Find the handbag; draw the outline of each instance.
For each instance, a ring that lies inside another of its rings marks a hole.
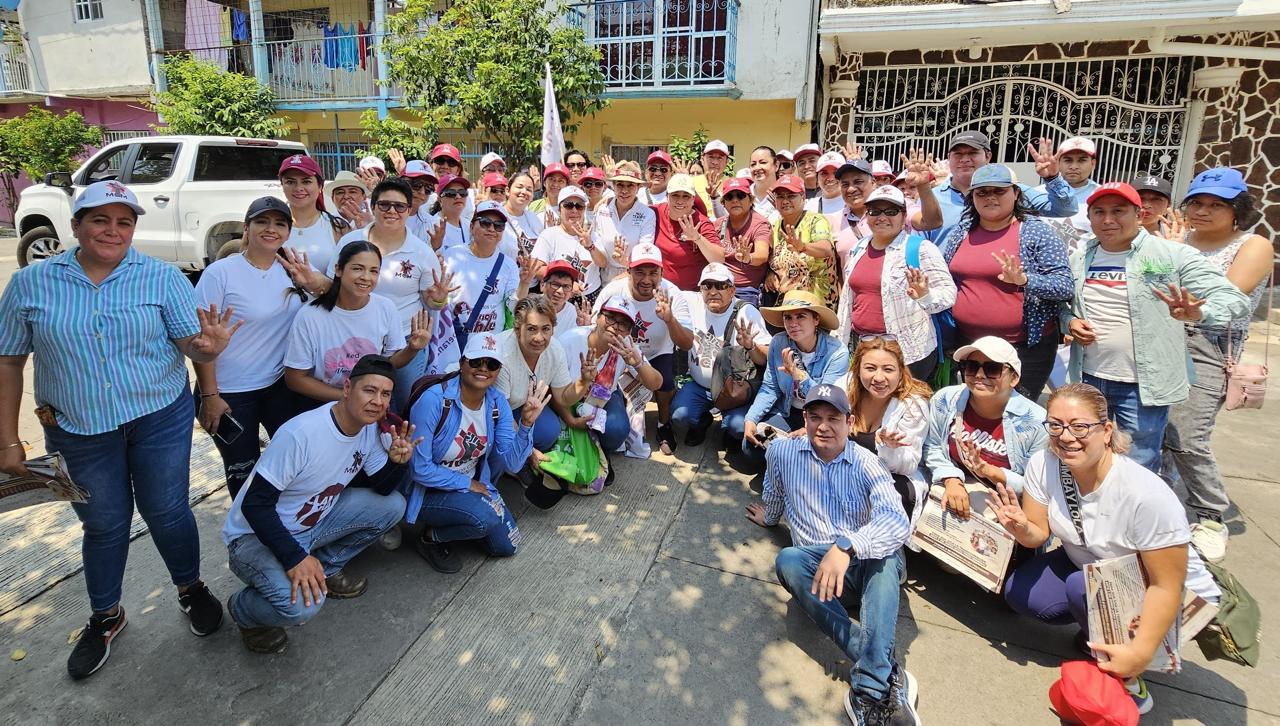
[[[741,308],[747,304],[739,299],[734,305],[723,334],[723,345],[713,362],[711,395],[714,407],[725,412],[747,405],[753,398],[761,383],[760,372],[751,360],[748,349],[733,345],[736,317]]]
[[[1260,606],[1256,600],[1231,573],[1219,565],[1203,560],[1204,565],[1218,585],[1221,592],[1217,615],[1194,638],[1207,660],[1222,659],[1256,668],[1260,658],[1261,622]]]
[[[1229,324],[1227,328],[1228,347],[1225,368],[1227,379],[1224,407],[1228,410],[1244,408],[1261,408],[1264,401],[1269,371],[1270,313],[1272,308],[1274,293],[1274,278],[1269,278],[1267,283],[1270,288],[1268,295],[1267,316],[1268,322],[1265,335],[1264,364],[1242,364],[1237,362],[1232,347],[1233,336]]]

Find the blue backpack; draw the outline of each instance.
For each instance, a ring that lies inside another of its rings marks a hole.
[[[950,310],[932,315],[936,341],[936,353],[940,365],[946,362],[944,348],[946,342],[953,340],[957,329],[956,322]],[[925,240],[922,236],[914,234],[908,237],[905,244],[905,262],[908,267],[914,269],[920,269],[920,245]]]

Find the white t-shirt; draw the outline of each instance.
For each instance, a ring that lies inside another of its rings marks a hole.
[[[440,275],[439,257],[426,242],[408,233],[402,245],[395,251],[383,254],[378,281],[373,292],[391,300],[399,312],[403,334],[407,337],[410,332],[412,317],[423,309],[422,293],[431,287],[434,279]],[[363,241],[368,239],[368,227],[348,233],[340,240],[339,247],[353,241]],[[333,278],[335,271],[336,260],[330,264],[326,274]]]
[[[677,302],[676,317],[689,320],[695,348],[689,352],[689,371],[694,381],[705,388],[711,389],[714,361],[724,346],[724,334],[734,306],[739,302],[735,300],[722,312],[714,315],[709,311],[699,292],[684,291]],[[772,338],[767,331],[765,322],[757,309],[748,303],[743,303],[734,322],[735,327],[741,321],[747,321],[754,329],[753,344],[768,346]],[[731,343],[736,346],[736,330],[729,335]]]
[[[577,380],[581,375],[581,356],[587,353],[589,336],[595,326],[580,326],[572,329],[559,338],[563,348],[570,380]],[[613,376],[608,388],[612,391],[617,389],[618,381],[624,373],[630,372],[634,378],[639,376],[635,368],[625,363],[621,356],[617,356]],[[589,417],[594,414],[596,408],[583,402],[578,408],[579,416]],[[606,367],[607,354],[597,362],[599,373]]]
[[[1095,331],[1097,338],[1091,345],[1083,346],[1082,368],[1084,372],[1108,380],[1133,383],[1137,381],[1136,365],[1127,288],[1126,262],[1129,252],[1111,253],[1099,247],[1086,273],[1082,293],[1084,315]]]
[[[566,301],[565,305],[561,309],[557,314],[554,335],[558,338],[564,335],[567,331],[571,330],[577,326],[577,308],[571,303]]]
[[[282,376],[290,328],[302,302],[298,295],[293,293],[293,283],[281,264],[275,261],[267,271],[257,269],[240,253],[215,262],[204,270],[195,288],[196,297],[202,308],[215,303],[220,311],[232,307],[234,320],[244,322],[215,361],[218,391],[230,393],[252,391],[270,386]]]
[[[519,252],[527,255],[531,254],[535,243],[544,228],[542,216],[527,209],[522,215],[509,217],[502,239],[499,244],[499,250],[514,258]]]
[[[289,336],[289,344],[284,363],[286,367],[310,372],[316,378],[331,386],[342,388],[351,370],[361,357],[370,354],[391,355],[405,346],[399,315],[393,303],[386,297],[371,295],[367,304],[359,310],[346,310],[335,306],[332,311],[308,303],[296,315]]]
[[[773,204],[771,196],[767,194],[761,198],[754,197],[754,190],[752,191],[753,210],[767,218],[771,223],[777,220],[780,216]]]
[[[811,211],[820,213],[824,215],[837,213],[845,209],[845,204],[843,196],[830,199],[820,195],[820,196],[806,200],[803,206],[806,211]]]
[[[1059,538],[1073,563],[1080,567],[1089,563],[1144,551],[1189,544],[1191,537],[1185,511],[1178,497],[1163,480],[1128,457],[1121,455],[1113,455],[1113,464],[1102,482],[1094,491],[1080,497],[1080,510],[1087,546],[1081,543],[1064,496],[1059,471],[1059,459],[1048,449],[1033,454],[1027,464],[1024,476],[1024,493],[1047,507],[1050,531]],[[1221,593],[1194,548],[1188,547],[1189,554],[1186,587],[1206,599],[1216,599]]]
[[[635,245],[642,243],[653,244],[656,232],[656,214],[651,207],[637,200],[626,214],[619,217],[616,199],[609,202],[596,217],[598,238],[610,261],[604,272],[604,282],[617,277],[624,269],[613,261],[613,249],[616,236],[622,236],[626,241],[626,255],[624,259],[628,258]]]
[[[637,195],[638,201],[651,206],[655,206],[667,201],[668,191],[664,191],[655,193],[646,188],[642,188]]]
[[[448,271],[454,275],[454,283],[458,289],[450,293],[449,303],[460,325],[465,325],[497,260],[497,252],[489,258],[478,258],[468,246],[456,246],[445,249],[442,256]],[[519,273],[514,258],[504,256],[495,287],[487,297],[473,327],[470,332],[490,332],[503,330],[505,326],[505,311],[514,309],[515,295],[519,287]]]
[[[347,436],[337,427],[332,412],[335,402],[293,417],[281,426],[261,455],[248,480],[259,474],[281,492],[276,509],[281,522],[288,531],[295,534],[314,527],[325,518],[355,474],[362,469],[369,475],[380,471],[388,460],[375,423],[364,427],[354,436]],[[242,513],[243,501],[250,487],[243,486],[234,500],[223,528],[224,543],[254,532]]]
[[[488,429],[492,415],[492,408],[483,403],[479,409],[473,411],[460,401],[455,405],[461,414],[459,431],[446,450],[444,457],[440,464],[453,471],[474,478],[477,464],[487,453],[489,442],[489,433]]]
[[[335,241],[334,229],[328,217],[322,213],[310,227],[293,226],[289,238],[283,246],[305,252],[310,266],[317,270],[326,270],[330,264],[337,256],[340,249]]]
[[[437,217],[433,221],[429,228],[433,229],[440,224],[444,224],[446,229],[444,238],[441,244],[441,253],[446,249],[459,246],[464,247],[470,245],[470,230],[465,227],[469,227],[466,220],[461,220],[464,225],[456,226],[446,221],[441,218]]]
[[[592,258],[591,252],[583,247],[579,239],[566,232],[559,226],[544,229],[538,237],[531,254],[532,258],[547,263],[557,260],[566,260],[576,268],[583,276],[583,293],[590,294],[601,287],[601,271]],[[602,245],[598,225],[593,225],[590,237],[593,244],[604,253],[605,249]]]
[[[574,379],[570,378],[564,350],[560,341],[553,337],[546,348],[539,357],[534,370],[530,371],[523,355],[520,350],[515,330],[506,330],[497,335],[498,349],[503,365],[497,375],[496,386],[505,395],[513,411],[526,403],[529,383],[532,379],[541,380],[554,390],[571,384]]]
[[[630,278],[621,278],[610,282],[603,287],[593,306],[593,316],[598,316],[605,301],[616,295],[632,301],[637,311],[633,337],[642,354],[649,360],[661,355],[674,352],[674,346],[667,324],[657,316],[657,295],[646,301],[639,301],[631,293]],[[676,304],[681,292],[672,282],[663,279],[658,289],[672,300],[674,317],[681,325],[687,328],[691,325],[687,318],[688,308]]]

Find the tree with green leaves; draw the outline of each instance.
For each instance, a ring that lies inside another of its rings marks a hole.
[[[384,45],[389,59],[388,70],[391,81],[403,89],[403,101],[421,120],[424,133],[434,138],[440,128],[460,128],[470,131],[483,130],[513,167],[536,158],[540,147],[543,113],[544,62],[550,65],[565,136],[570,136],[579,126],[571,120],[593,114],[608,105],[602,97],[605,87],[598,50],[586,42],[582,29],[569,22],[563,2],[548,5],[544,0],[456,0],[437,21],[433,0],[408,0],[405,10],[388,19],[390,33]]]
[[[392,117],[380,118],[375,110],[369,109],[362,114],[360,120],[363,135],[369,142],[367,148],[358,152],[357,156],[375,155],[387,162],[391,161],[390,150],[397,149],[408,159],[426,159],[435,143],[436,130],[429,130]]]
[[[5,197],[5,203],[12,217],[19,200],[14,188],[19,174],[24,173],[34,181],[40,181],[50,172],[72,170],[77,159],[90,147],[101,144],[102,134],[100,127],[86,124],[81,114],[70,110],[60,114],[32,105],[25,115],[0,120],[0,187]]]
[[[686,164],[691,164],[701,159],[703,150],[710,139],[709,131],[701,124],[688,139],[673,135],[669,139],[668,150],[674,161]],[[734,165],[734,158],[731,154],[726,169],[726,174],[732,173]]]
[[[287,134],[288,120],[276,116],[276,99],[273,91],[253,77],[225,71],[210,62],[185,54],[168,57],[161,66],[168,89],[157,94],[151,108],[161,116],[163,125],[152,125],[157,131],[175,134],[229,136],[275,139]]]

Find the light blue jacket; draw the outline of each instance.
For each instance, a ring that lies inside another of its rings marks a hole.
[[[1167,406],[1187,400],[1189,389],[1185,324],[1171,317],[1168,306],[1154,295],[1153,287],[1167,293],[1169,284],[1185,287],[1204,303],[1199,324],[1208,327],[1223,326],[1250,313],[1249,298],[1239,291],[1214,264],[1192,247],[1162,239],[1140,228],[1126,261],[1127,288],[1140,400],[1144,406]],[[1074,318],[1085,318],[1083,296],[1086,273],[1099,246],[1096,237],[1090,237],[1069,259],[1076,290],[1073,299],[1062,306],[1061,325],[1064,334]],[[1082,378],[1083,346],[1072,342],[1068,379],[1077,383]]]
[[[792,406],[793,378],[782,371],[782,353],[789,345],[789,338],[784,331],[774,336],[770,343],[762,385],[747,413],[746,420],[758,423],[778,414],[786,414]],[[849,353],[847,347],[833,336],[819,329],[814,359],[808,369],[808,375],[798,388],[805,397],[813,386],[825,383],[842,385],[849,369]]]
[[[1048,436],[1043,427],[1047,412],[1036,403],[1014,391],[1006,406],[1002,418],[1004,439],[1010,468],[1004,470],[1007,484],[1018,493],[1022,493],[1024,468],[1031,455],[1047,446]],[[965,410],[970,393],[965,385],[955,385],[938,390],[930,400],[930,418],[924,446],[924,465],[929,470],[931,483],[939,483],[948,478],[966,479],[966,473],[951,460],[949,450],[949,436],[955,418]]]

